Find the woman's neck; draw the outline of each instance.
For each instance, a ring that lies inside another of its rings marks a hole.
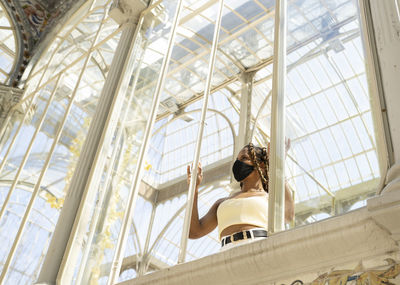
[[[257,181],[256,183],[243,183],[242,188],[241,186],[241,191],[244,192],[260,192],[264,191],[261,181]]]

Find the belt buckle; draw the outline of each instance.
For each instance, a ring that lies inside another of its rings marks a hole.
[[[244,240],[248,239],[247,234],[247,230],[244,230],[242,231],[243,235],[243,240]]]

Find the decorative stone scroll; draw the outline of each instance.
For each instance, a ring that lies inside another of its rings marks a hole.
[[[389,282],[397,277],[400,273],[400,264],[392,259],[385,259],[389,266],[384,266],[387,268],[373,269],[366,269],[362,268],[362,263],[361,266],[357,266],[354,270],[335,270],[328,273],[325,273],[319,276],[315,280],[311,282],[311,285],[323,285],[327,284],[332,285],[343,285],[347,284],[364,285],[380,285],[393,284]]]

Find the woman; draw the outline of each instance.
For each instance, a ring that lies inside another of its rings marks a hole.
[[[196,183],[194,201],[191,219],[189,238],[196,239],[201,237],[211,232],[218,226],[222,249],[226,249],[235,245],[251,242],[255,239],[260,238],[264,238],[267,236],[268,206],[268,170],[269,160],[267,148],[256,147],[250,143],[244,147],[239,153],[232,169],[235,178],[240,184],[241,188],[239,192],[233,194],[229,197],[220,199],[216,201],[204,217],[200,219],[198,213],[198,188],[202,180],[202,169],[199,163]],[[292,220],[294,216],[294,202],[287,184],[285,184],[285,219],[287,222]],[[188,182],[189,184],[191,175],[190,166],[187,167]],[[286,152],[290,146],[290,139],[286,144]]]

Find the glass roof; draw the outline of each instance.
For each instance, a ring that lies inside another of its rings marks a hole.
[[[4,84],[8,83],[9,77],[13,69],[15,63],[17,59],[17,50],[15,34],[15,29],[8,15],[6,10],[4,9],[3,4],[0,3],[0,83]]]
[[[376,146],[359,19],[359,12],[353,0],[293,0],[288,3],[288,40],[286,107],[286,136],[292,140],[292,147],[288,153],[286,175],[295,194],[297,226],[362,206],[362,201],[372,194],[380,176],[377,157],[381,155]],[[15,175],[31,138],[39,124],[42,113],[60,75],[59,85],[49,112],[33,147],[32,152],[21,174],[13,203],[26,205],[29,194],[36,182],[74,90],[76,94],[74,103],[51,161],[49,169],[41,185],[42,193],[37,201],[39,214],[33,216],[31,223],[43,227],[38,235],[41,245],[32,256],[44,256],[67,187],[77,161],[120,36],[118,25],[110,17],[105,17],[109,2],[98,1],[91,11],[88,6],[83,7],[55,38],[31,74],[25,95],[27,103],[34,94],[39,94],[33,105],[37,108],[18,132],[18,120],[9,129],[8,140],[4,141],[1,153],[3,157],[14,133],[19,132],[25,135],[18,138],[1,174],[0,204]],[[270,134],[274,15],[274,1],[266,0],[247,1],[239,0],[225,0],[221,32],[200,158],[204,169],[217,169],[234,159],[234,142],[239,130],[240,104],[243,73],[255,72],[251,108],[251,129],[254,143],[264,145],[268,144]],[[194,151],[208,65],[216,11],[216,1],[203,1],[186,0],[184,6],[149,150],[144,165],[144,181],[161,194],[168,186],[186,183],[186,167],[193,161]],[[143,196],[138,197],[125,257],[138,257],[121,275],[120,280],[132,278],[139,272],[139,258],[147,254],[147,273],[177,263],[184,213],[185,194],[172,196],[155,204]],[[160,69],[166,44],[165,35],[147,46],[137,87],[141,96],[149,93],[156,83],[154,79]],[[219,181],[208,180],[200,189],[199,206],[200,215],[204,214],[216,199],[229,195],[238,185],[231,182],[229,172]],[[204,238],[189,241],[187,260],[195,259],[218,251],[219,244],[216,230]],[[134,167],[126,167],[123,173],[113,173],[125,178],[121,193],[126,194]],[[121,217],[116,213],[116,225],[110,228],[110,242],[116,242]],[[22,208],[15,211],[15,217],[6,220],[8,226],[24,212]],[[112,256],[107,251],[102,258],[103,265],[112,261]],[[344,201],[333,210],[329,208],[334,199]],[[19,274],[27,268],[17,263],[13,270]],[[29,275],[33,280],[40,267],[40,261]],[[85,73],[80,74],[86,58],[90,58]],[[0,252],[0,263],[6,258],[6,250]],[[139,112],[134,111],[129,123],[134,122]],[[155,27],[157,33],[166,33],[166,29]],[[150,225],[154,206],[154,225]]]
[[[322,180],[329,189],[339,189],[379,176],[377,167],[372,125],[360,32],[357,16],[358,11],[352,1],[291,1],[289,5],[288,42],[289,47],[287,89],[287,135],[293,142],[292,155],[301,166],[309,171],[323,172],[324,176],[335,177],[335,181]],[[205,76],[197,75],[207,68],[207,61],[202,60],[209,48],[213,29],[211,17],[216,6],[207,2],[193,6],[186,4],[180,32],[196,28],[182,38],[178,37],[169,70],[164,100],[159,109],[161,127],[156,127],[148,161],[153,166],[144,179],[155,187],[179,176],[185,175],[185,167],[192,159],[196,137],[197,122],[199,115],[200,103],[191,103],[202,96],[202,90],[193,90],[204,85]],[[260,58],[256,58],[258,46],[262,50],[268,47],[272,50],[271,41],[267,42],[255,35],[273,35],[273,17],[264,11],[271,11],[271,3],[226,1],[222,25],[225,32],[221,35],[218,59],[221,64],[226,54],[233,55],[249,52],[245,58],[229,58],[226,64],[217,65],[214,75],[222,80],[213,82],[215,86],[223,85],[240,71],[237,67],[248,68],[263,62],[267,65],[256,73],[252,102],[253,118],[257,120],[258,142],[265,143],[269,133],[270,119],[271,63],[269,52]],[[207,165],[232,155],[232,133],[223,116],[211,111],[208,116],[202,152],[202,163]],[[240,92],[240,83],[236,80],[212,95],[209,109],[216,109],[227,116],[233,126],[237,129]],[[324,172],[356,165],[358,169],[364,160],[372,160],[369,169],[359,170],[357,175],[328,175]],[[232,42],[247,35],[250,40],[241,41],[236,50],[232,50]],[[179,118],[179,111],[187,105],[184,112],[192,112]],[[337,150],[343,142],[347,143],[346,150]],[[203,43],[198,46],[198,35],[202,35]],[[246,65],[245,61],[256,60],[252,65]],[[192,61],[196,68],[186,69]],[[225,66],[233,68],[233,75],[228,70]],[[247,25],[239,19],[245,17]],[[312,187],[306,184],[309,189],[317,187],[315,183]],[[353,141],[363,142],[354,146]],[[311,157],[307,152],[317,153]],[[214,153],[214,159],[207,154]],[[333,146],[327,151],[327,145]]]

